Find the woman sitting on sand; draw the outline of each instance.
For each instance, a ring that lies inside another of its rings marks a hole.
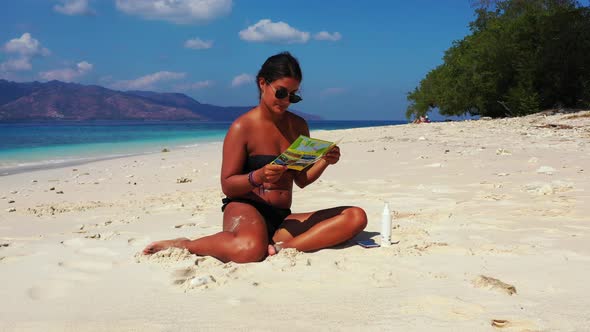
[[[241,263],[261,261],[268,255],[274,255],[282,248],[294,248],[300,251],[312,251],[337,245],[351,239],[365,228],[368,220],[363,209],[357,207],[345,206],[304,213],[291,213],[293,182],[302,188],[317,180],[329,165],[337,163],[340,157],[339,147],[335,147],[317,162],[303,171],[288,170],[285,166],[269,164],[300,135],[310,136],[309,129],[305,120],[287,110],[289,105],[302,100],[297,94],[303,76],[298,62],[289,52],[273,55],[265,61],[256,77],[260,100],[259,105],[241,116],[232,123],[224,139],[221,178],[222,189],[227,198],[223,199],[223,230],[219,233],[194,240],[182,238],[151,243],[143,250],[144,254],[151,254],[170,247],[185,248],[198,256],[212,256],[224,262],[231,261]]]

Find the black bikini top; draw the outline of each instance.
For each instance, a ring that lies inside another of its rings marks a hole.
[[[253,171],[263,167],[268,164],[275,160],[278,156],[276,155],[252,155],[247,157],[246,162],[244,166],[244,173],[248,173],[251,171]]]

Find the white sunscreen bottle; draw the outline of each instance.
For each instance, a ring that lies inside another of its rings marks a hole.
[[[390,246],[391,242],[391,231],[392,225],[391,214],[390,212],[388,203],[385,203],[385,205],[382,213],[381,230],[381,246]]]

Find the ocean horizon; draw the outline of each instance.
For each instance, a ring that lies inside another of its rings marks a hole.
[[[175,149],[192,147],[207,143],[222,141],[231,122],[173,121],[89,121],[87,122],[42,122],[20,123],[0,123],[0,176],[41,169],[61,167],[81,164],[93,161],[160,152],[164,149]],[[310,130],[330,130],[405,124],[408,121],[392,120],[320,120],[308,122]]]

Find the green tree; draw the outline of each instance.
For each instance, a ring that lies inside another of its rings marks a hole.
[[[445,53],[442,64],[427,74],[418,87],[408,94],[409,105],[406,114],[407,118],[424,115],[436,107],[442,115],[462,115],[466,114],[496,117],[527,115],[547,108],[558,107],[590,107],[590,19],[590,10],[575,1],[567,0],[509,0],[497,1],[485,0],[477,2],[476,19],[470,23],[471,34],[453,44]]]

